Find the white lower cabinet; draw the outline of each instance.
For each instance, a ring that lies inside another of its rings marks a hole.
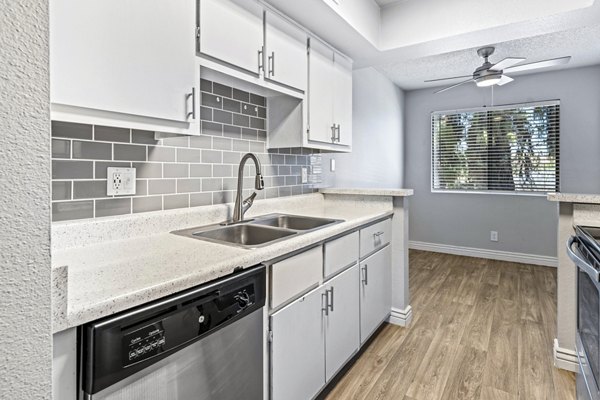
[[[318,393],[325,383],[325,338],[324,311],[326,300],[324,289],[319,287],[277,312],[271,316],[271,329],[273,335],[271,345],[271,371],[272,399],[289,400],[306,400],[311,399]]]
[[[391,309],[391,247],[388,245],[364,260],[360,264],[360,322],[361,344],[366,341],[380,324],[388,315]]]
[[[354,353],[358,350],[360,345],[359,326],[359,295],[357,288],[359,273],[358,264],[354,266],[324,284],[327,295],[328,310],[325,317],[325,339],[326,349],[325,353],[326,381],[330,381]]]
[[[289,270],[295,274],[304,274],[312,278],[307,280],[289,275],[286,280],[271,278],[271,304],[285,304],[285,301],[272,301],[282,289],[274,286],[285,287],[289,281],[297,282],[296,288],[280,298],[290,298],[302,285],[304,291],[309,290],[315,279],[313,267],[318,267],[328,280],[321,282],[320,286],[272,313],[270,320],[270,399],[275,400],[309,400],[314,398],[357,352],[362,345],[390,313],[391,307],[391,246],[387,245],[359,263],[359,232],[354,232],[272,265],[272,274],[282,274]],[[355,263],[348,268],[353,256]]]
[[[271,318],[272,341],[271,346],[271,359],[272,399],[303,400],[312,399],[339,370],[358,349],[360,344],[359,329],[359,294],[357,290],[358,274],[358,265],[355,265],[306,295],[273,314]]]

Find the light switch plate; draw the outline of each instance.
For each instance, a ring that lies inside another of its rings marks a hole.
[[[119,168],[107,167],[107,195],[132,195],[136,194],[136,168]]]

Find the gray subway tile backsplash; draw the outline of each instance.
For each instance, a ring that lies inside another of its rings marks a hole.
[[[100,198],[107,197],[107,181],[103,180],[97,181],[77,181],[73,182],[73,199],[87,199]]]
[[[71,200],[71,191],[72,181],[53,181],[52,184],[52,200]]]
[[[74,159],[108,160],[112,160],[112,144],[108,143],[93,142],[87,141],[79,141],[77,140],[72,142],[72,154]]]
[[[183,194],[181,195],[176,195],[164,196],[163,202],[165,210],[189,207],[189,194]]]
[[[59,221],[80,219],[93,218],[94,216],[94,201],[90,200],[85,201],[56,202],[52,203],[52,217],[53,221]]]
[[[118,215],[129,214],[131,213],[131,198],[115,198],[113,199],[109,199],[95,200],[95,217],[101,217]]]
[[[131,130],[124,128],[101,126],[94,126],[94,140],[98,141],[121,142],[129,143],[130,141]]]
[[[162,210],[162,200],[163,202],[162,196],[149,196],[147,197],[134,197],[133,200],[132,208],[133,213],[147,212],[154,211]]]
[[[52,158],[67,158],[65,159],[71,158],[71,142],[67,140],[52,139]]]
[[[52,160],[52,179],[93,179],[93,162],[89,161],[82,161]]]
[[[114,159],[117,160],[142,161],[145,161],[147,157],[146,153],[148,148],[145,146],[138,145],[118,144],[114,144]]]
[[[93,125],[56,121],[52,121],[51,126],[52,137],[58,137],[76,139],[86,139],[91,140],[93,137]]]
[[[264,97],[214,82],[201,79],[201,124],[199,136],[177,136],[157,139],[155,132],[104,126],[96,126],[58,121],[52,121],[53,151],[52,187],[53,191],[53,221],[60,221],[218,204],[233,201],[237,184],[237,167],[242,156],[249,151],[258,155],[266,185],[265,190],[258,192],[258,199],[309,193],[315,190],[309,185],[300,183],[301,167],[309,167],[312,150],[302,149],[266,149],[267,102]],[[137,177],[135,195],[110,197],[106,195],[107,167],[135,167]],[[253,191],[255,168],[248,162],[244,170],[244,197]]]

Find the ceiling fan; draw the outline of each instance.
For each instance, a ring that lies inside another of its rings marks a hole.
[[[474,82],[479,87],[488,87],[496,85],[501,86],[513,81],[514,79],[504,74],[505,73],[516,72],[549,67],[569,63],[571,56],[562,57],[524,64],[517,65],[526,59],[525,58],[513,57],[508,57],[495,64],[490,63],[488,59],[495,51],[495,47],[484,47],[477,50],[478,55],[484,59],[484,63],[474,71],[472,75],[461,76],[446,78],[427,80],[424,82],[435,82],[454,79],[465,78],[470,78],[435,92],[437,94],[449,90],[467,83]]]

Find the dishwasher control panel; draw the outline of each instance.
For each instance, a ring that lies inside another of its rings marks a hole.
[[[124,353],[122,356],[125,366],[150,358],[158,354],[164,350],[166,343],[166,339],[164,335],[164,330],[154,324],[152,324],[128,334],[123,337],[122,349]]]

